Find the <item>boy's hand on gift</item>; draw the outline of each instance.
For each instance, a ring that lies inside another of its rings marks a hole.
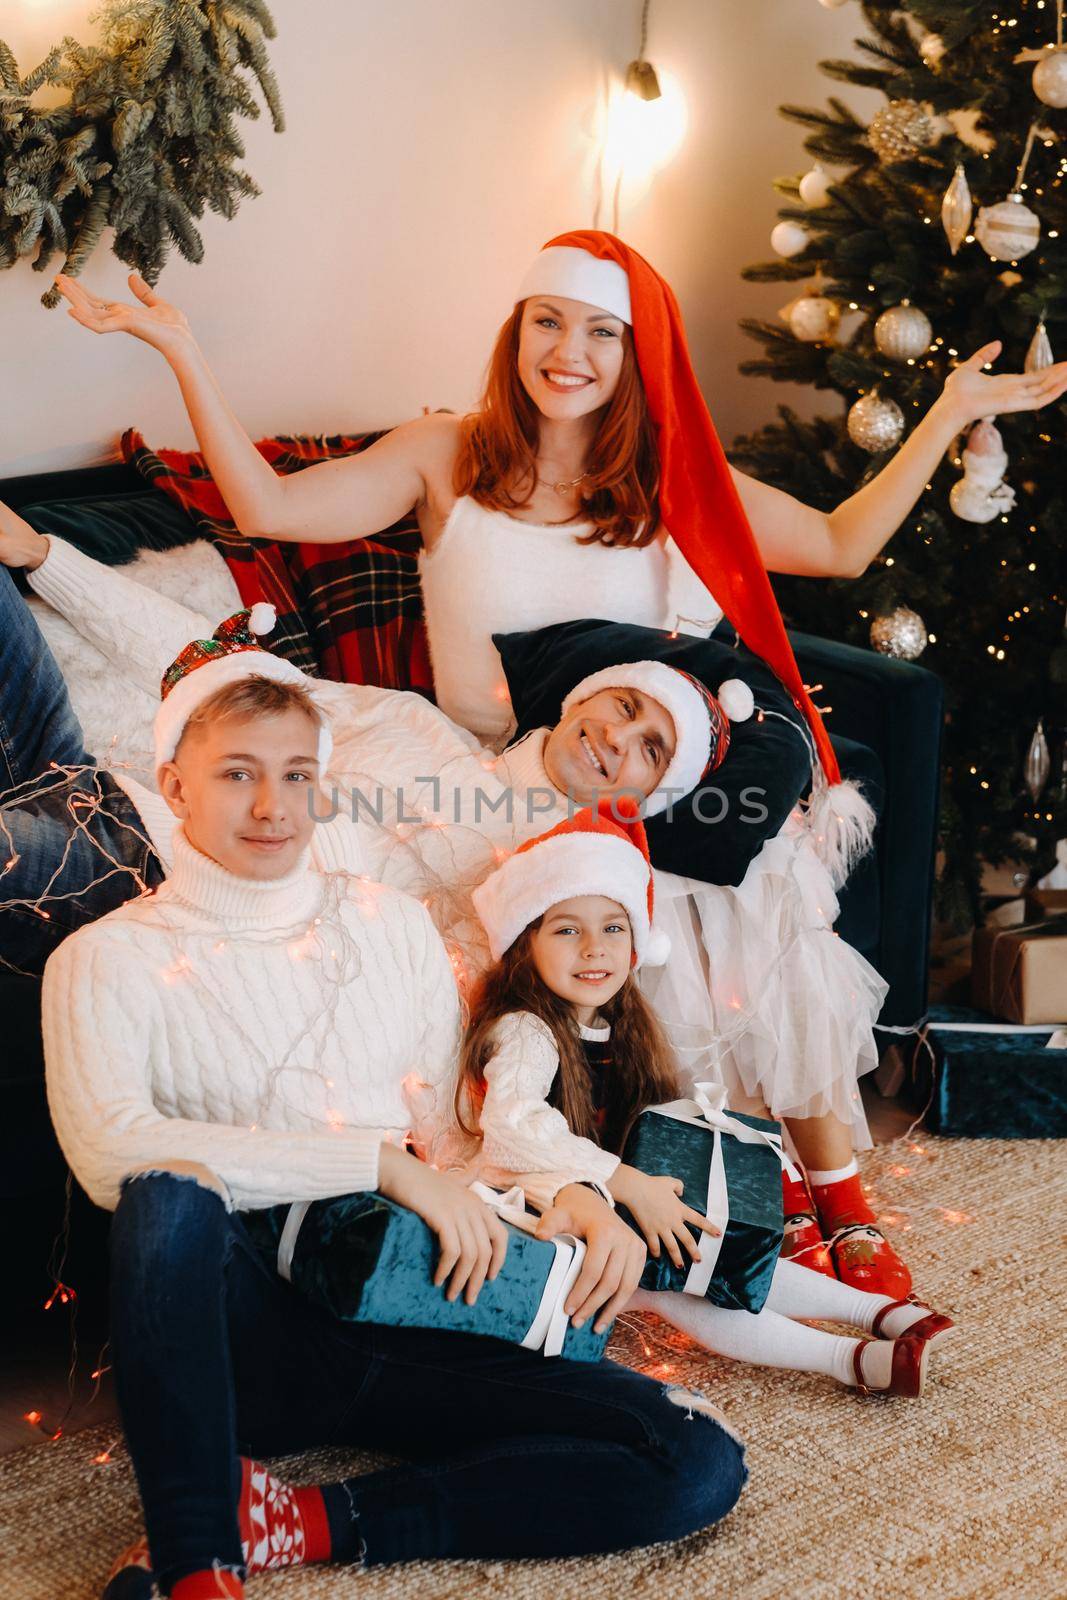
[[[473,1306],[485,1281],[495,1279],[504,1263],[508,1236],[501,1218],[457,1176],[436,1169],[389,1143],[383,1143],[380,1151],[379,1192],[418,1214],[438,1237],[439,1256],[433,1280],[436,1287],[448,1282],[445,1298],[452,1303],[463,1291],[466,1304]]]
[[[603,1333],[635,1292],[645,1265],[646,1250],[639,1237],[619,1218],[603,1198],[582,1184],[569,1184],[558,1192],[554,1205],[543,1214],[535,1235],[546,1240],[561,1232],[570,1232],[587,1243],[584,1264],[563,1308],[577,1329],[595,1315],[594,1332]]]
[[[682,1255],[683,1248],[694,1262],[700,1261],[700,1253],[689,1227],[717,1236],[722,1231],[700,1212],[684,1204],[681,1198],[684,1187],[682,1181],[668,1176],[651,1176],[621,1162],[607,1185],[617,1202],[626,1206],[644,1237],[651,1257],[658,1260],[663,1248],[676,1268],[683,1269],[686,1265]]]

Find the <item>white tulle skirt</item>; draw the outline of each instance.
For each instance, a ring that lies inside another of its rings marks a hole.
[[[873,1028],[888,987],[872,966],[832,930],[838,907],[830,874],[815,852],[809,831],[795,815],[753,860],[740,886],[715,886],[657,871],[655,878],[656,922],[671,938],[671,954],[666,967],[641,969],[641,988],[668,1030],[686,1084],[703,1079],[724,1083],[732,1110],[754,1109],[762,1102],[775,1117],[814,1117],[830,1112],[851,1128],[855,1150],[872,1147],[857,1080],[878,1064]]]

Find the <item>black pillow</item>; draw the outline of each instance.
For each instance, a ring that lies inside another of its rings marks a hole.
[[[772,670],[749,651],[718,638],[700,638],[596,619],[561,623],[535,631],[492,635],[505,669],[519,738],[536,728],[556,725],[564,697],[586,676],[602,668],[639,660],[658,660],[687,671],[715,693],[726,678],[740,677],[752,688],[757,709],[780,714],[733,724],[726,760],[697,789],[645,823],[652,862],[657,868],[711,883],[738,885],[766,840],[776,835],[797,802],[809,793],[812,779],[811,754],[802,716]]]

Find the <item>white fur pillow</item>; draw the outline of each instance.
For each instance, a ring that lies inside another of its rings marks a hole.
[[[86,748],[101,765],[123,766],[154,788],[152,724],[159,699],[120,675],[106,657],[49,605],[33,595],[28,601],[44,636],[63,673],[74,709],[84,732]],[[146,551],[120,569],[124,575],[207,617],[221,620],[242,607],[237,587],[221,554],[207,541],[200,540],[171,550]]]

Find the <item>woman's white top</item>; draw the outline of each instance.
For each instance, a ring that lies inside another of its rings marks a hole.
[[[540,524],[523,522],[465,497],[458,499],[433,550],[420,557],[420,572],[437,703],[448,716],[486,741],[497,745],[513,726],[512,709],[503,667],[491,634],[526,631],[589,616],[706,637],[721,619],[722,610],[665,533],[644,547],[611,547],[598,542],[578,543],[593,528],[591,523]]]

